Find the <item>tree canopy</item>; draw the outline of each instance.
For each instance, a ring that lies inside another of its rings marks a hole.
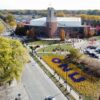
[[[65,15],[63,11],[60,11],[56,13],[56,16],[59,17],[64,17]]]
[[[8,21],[9,22],[16,20],[15,19],[13,15],[9,14],[6,18]]]
[[[16,22],[14,16],[12,14],[8,14],[7,18],[6,16],[6,21],[9,25],[13,27],[14,26],[16,26]]]
[[[65,39],[65,33],[64,29],[60,29],[60,35],[61,41],[64,41]]]
[[[5,28],[3,24],[1,22],[0,24],[0,35],[4,30]]]
[[[21,43],[17,40],[10,39],[2,37],[0,37],[0,85],[4,85],[6,83],[11,83],[13,79],[19,80],[20,78],[24,67],[23,67],[26,62],[28,61],[29,57],[29,56],[26,50]]]
[[[65,61],[69,62],[68,63],[72,62],[76,62],[80,60],[79,59],[84,55],[80,53],[79,50],[72,47],[70,47],[66,50],[68,50],[70,54],[66,55],[65,57]]]

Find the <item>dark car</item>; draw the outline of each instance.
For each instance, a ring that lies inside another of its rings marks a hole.
[[[91,49],[96,49],[98,47],[94,46],[89,46],[86,48]]]
[[[57,100],[55,98],[50,96],[51,97],[47,97],[43,100]]]
[[[96,52],[100,54],[100,49],[97,49]]]
[[[99,58],[96,54],[92,53],[89,55],[94,58]]]

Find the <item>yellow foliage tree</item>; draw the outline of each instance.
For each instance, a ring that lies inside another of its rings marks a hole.
[[[57,11],[56,16],[60,17],[64,17],[65,15],[63,11],[59,11],[61,12],[58,12]]]
[[[3,24],[0,23],[0,35],[4,30],[5,28]]]
[[[16,25],[15,17],[11,14],[8,14],[7,18],[6,16],[6,21],[11,27],[15,27]]]
[[[13,27],[16,26],[16,22],[14,21],[12,21],[8,24]]]
[[[0,42],[1,40],[0,45],[0,85],[6,85],[4,84],[8,83],[10,84],[13,80],[14,79],[19,80],[22,74],[22,73],[25,63],[27,63],[27,62],[29,58],[28,54],[26,50],[21,43],[17,40],[10,39],[2,37],[0,37]]]
[[[100,16],[94,15],[90,15],[82,14],[79,16],[83,19],[87,20],[91,20],[100,21]]]
[[[65,39],[65,33],[64,29],[61,29],[60,32],[60,37],[61,41],[64,41]]]

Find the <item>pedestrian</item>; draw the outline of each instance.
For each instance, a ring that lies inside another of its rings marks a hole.
[[[16,100],[21,100],[21,94],[19,92],[18,97],[18,99]]]
[[[72,89],[70,86],[70,94]]]
[[[15,100],[18,100],[16,97]]]
[[[99,95],[99,100],[100,100],[100,96]]]

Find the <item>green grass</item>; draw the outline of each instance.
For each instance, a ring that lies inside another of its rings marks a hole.
[[[50,46],[39,49],[38,52],[44,52],[42,51],[48,52],[52,52],[52,50],[56,48],[60,48],[64,50],[65,51],[71,48],[72,48],[72,46],[67,44],[61,44],[63,45],[59,44],[61,45],[57,44],[59,45],[50,45]]]
[[[58,43],[59,41],[58,42],[56,41],[57,42],[53,41],[43,40],[37,40],[39,41],[30,42],[29,45],[48,45]]]
[[[38,53],[38,54],[40,57],[45,56],[52,56],[50,55],[55,56],[60,56],[60,54],[56,54],[50,53]]]
[[[94,39],[94,38],[98,40],[100,40],[100,36],[95,36],[88,38],[90,39]]]

